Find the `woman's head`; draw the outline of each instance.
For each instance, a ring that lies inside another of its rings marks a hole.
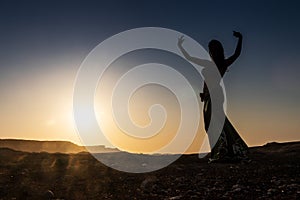
[[[224,57],[224,50],[222,44],[217,40],[211,40],[208,45],[210,55],[213,61],[216,63],[222,62],[225,58]]]

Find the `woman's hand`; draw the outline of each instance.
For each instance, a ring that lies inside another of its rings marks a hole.
[[[242,34],[240,32],[234,31],[233,30],[233,35],[238,38],[242,38]]]
[[[180,47],[182,47],[182,45],[184,41],[184,36],[182,35],[179,39],[178,37],[178,41],[177,45]]]

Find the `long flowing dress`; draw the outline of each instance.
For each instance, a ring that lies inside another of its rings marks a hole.
[[[248,160],[247,153],[248,146],[239,135],[238,133],[229,120],[226,115],[223,128],[221,133],[214,147],[212,148],[211,153],[210,162],[226,162]],[[204,103],[203,111],[204,119],[204,124],[207,133],[211,118],[211,100],[208,88],[205,82],[204,84],[203,93],[200,94],[201,98]],[[221,72],[222,78],[225,72]]]

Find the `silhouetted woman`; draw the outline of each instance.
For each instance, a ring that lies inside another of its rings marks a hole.
[[[210,162],[223,161],[232,161],[247,160],[246,152],[248,148],[246,144],[239,135],[238,133],[230,122],[226,116],[223,129],[214,147],[212,148]],[[225,59],[223,46],[219,41],[215,40],[211,40],[208,45],[210,57],[217,67],[222,78],[223,77],[229,66],[237,59],[241,52],[242,44],[242,34],[234,31],[233,35],[238,38],[238,43],[234,54],[230,58]],[[207,133],[211,118],[211,99],[209,90],[206,83],[204,83],[203,91],[200,95],[201,99],[204,103],[203,110],[205,129]],[[206,67],[206,63],[211,61],[209,61],[198,58],[190,56],[185,50],[182,45],[184,40],[182,35],[178,40],[178,46],[181,51],[186,59],[192,62],[201,66]]]

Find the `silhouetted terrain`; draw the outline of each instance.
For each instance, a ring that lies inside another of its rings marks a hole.
[[[87,152],[86,148],[83,146],[79,146],[70,142],[66,141],[41,141],[29,140],[7,139],[0,139],[0,148],[8,148],[19,151],[30,152],[34,152],[41,153],[39,152],[58,153],[72,153]],[[89,149],[93,152],[98,152],[100,153],[105,152],[117,152],[120,150],[111,148],[107,148],[103,145],[98,145],[100,146],[89,146]]]
[[[133,174],[116,171],[107,167],[95,159],[88,153],[70,154],[52,153],[27,153],[4,148],[0,149],[0,199],[102,199],[168,199],[172,200],[183,199],[300,199],[300,142],[292,142],[290,143],[272,143],[259,147],[250,148],[249,156],[253,162],[230,164],[221,163],[207,164],[208,158],[199,159],[197,155],[185,155],[166,168],[154,172],[143,174]],[[106,156],[122,153],[107,153]]]

